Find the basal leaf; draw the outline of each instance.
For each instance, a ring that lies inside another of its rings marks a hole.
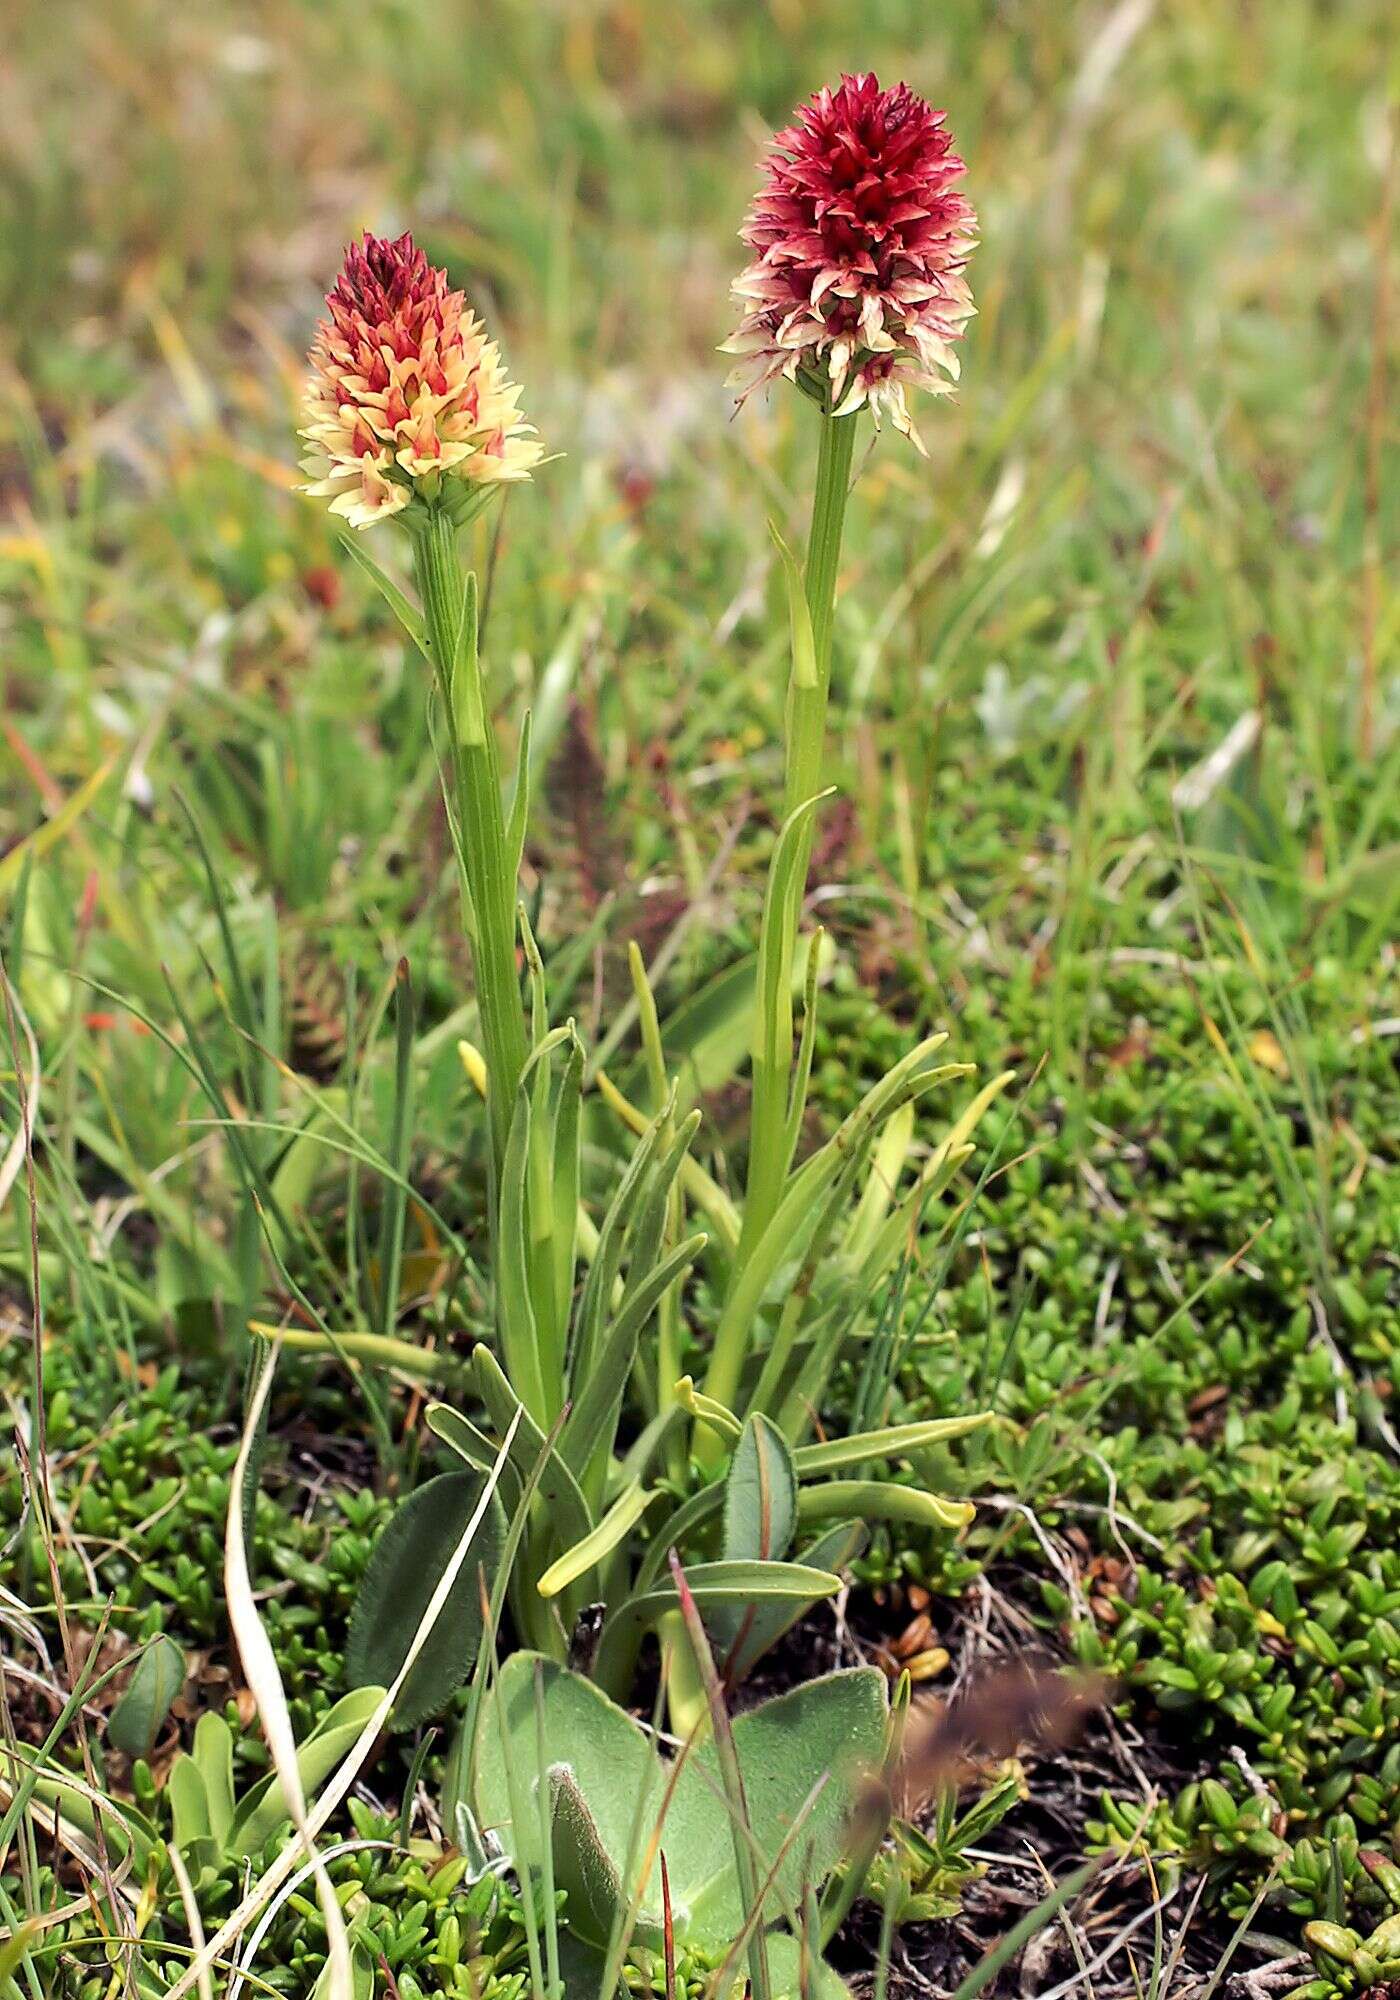
[[[136,1665],[127,1688],[112,1711],[108,1727],[108,1742],[131,1757],[147,1756],[185,1679],[186,1665],[183,1649],[172,1639],[162,1633],[145,1649]]]
[[[346,1646],[346,1674],[353,1687],[389,1686],[402,1665],[421,1620],[482,1495],[482,1478],[474,1471],[443,1473],[417,1489],[395,1512],[377,1539],[352,1615]],[[394,1710],[395,1726],[407,1729],[440,1710],[466,1678],[474,1662],[481,1624],[479,1570],[491,1578],[500,1562],[505,1536],[505,1516],[499,1502],[493,1499],[446,1604],[405,1682]]]

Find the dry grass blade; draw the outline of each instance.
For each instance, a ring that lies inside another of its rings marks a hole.
[[[0,1163],[0,1207],[5,1203],[23,1167],[30,1138],[36,1124],[42,1079],[42,1071],[38,1045],[32,1027],[6,972],[0,966],[0,977],[4,982],[8,1004],[13,1012],[13,1019],[24,1039],[29,1061],[29,1078],[21,1099],[21,1115],[15,1132]]]
[[[346,1797],[386,1722],[401,1689],[456,1582],[478,1528],[490,1504],[511,1451],[520,1419],[518,1411],[505,1435],[478,1503],[423,1615],[401,1667],[336,1773],[328,1780],[306,1820],[307,1835],[313,1839]],[[293,1872],[305,1843],[292,1839],[171,1988],[164,2000],[181,2000],[195,1988],[203,1971],[222,1959],[232,1945]]]
[[[743,1905],[754,1921],[761,1914],[763,1897],[750,1844],[751,1832],[740,1766],[722,1688],[702,1620],[679,1559],[673,1548],[668,1556],[687,1633],[704,1688],[722,1780],[731,1815],[736,1868],[743,1896]],[[763,1933],[755,1921],[748,1945],[753,2000],[770,2000],[771,1984]]]
[[[205,1944],[205,1932],[195,1893],[185,1864],[178,1849],[172,1841],[166,1848],[189,1931],[192,1948],[197,1958],[202,1954]],[[213,2000],[213,1987],[210,1971],[207,1965],[201,1970],[198,1980],[199,2000]]]
[[[308,1853],[326,1926],[330,1969],[329,2000],[353,2000],[353,1975],[349,1942],[344,1919],[332,1883],[315,1850],[297,1758],[296,1739],[275,1654],[260,1617],[249,1572],[244,1527],[244,1493],[248,1468],[280,1350],[273,1342],[263,1360],[249,1405],[230,1486],[225,1538],[225,1589],[230,1623],[248,1686],[254,1697],[268,1747],[295,1828]],[[202,1959],[196,1939],[196,1966]]]
[[[717,2000],[729,1992],[742,1954],[749,1948],[761,1922],[768,1899],[776,1890],[783,1867],[793,1850],[830,1778],[829,1770],[819,1777],[796,1814],[749,1906],[742,1928],[731,1945],[721,1966],[711,1979],[708,1994]],[[738,1831],[752,1840],[746,1825],[740,1825]]]
[[[313,1872],[313,1863],[307,1862],[287,1879],[269,1902],[247,1939],[239,1963],[230,1977],[226,2000],[238,2000],[263,1939],[281,1910]],[[347,1854],[376,1850],[394,1853],[394,1842],[362,1838],[339,1841],[321,1854],[320,1861],[327,1864]],[[256,1981],[258,1991],[266,1991],[262,1981]]]
[[[660,1856],[661,1881],[663,1906],[664,1986],[665,2000],[676,2000],[676,1971],[674,1925],[670,1891],[669,1874],[664,1848]]]

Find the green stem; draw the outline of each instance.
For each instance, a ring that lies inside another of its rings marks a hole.
[[[788,892],[768,894],[759,960],[779,967],[768,994],[760,987],[755,1000],[753,1087],[748,1171],[742,1227],[730,1282],[737,1285],[751,1252],[776,1212],[789,1169],[794,1119],[790,1097],[794,1049],[791,986],[801,900],[810,861],[813,830],[810,818],[797,834]],[[787,692],[783,821],[821,790],[830,681],[835,595],[857,420],[854,415],[838,418],[824,411],[804,577],[805,592],[812,630],[816,677],[811,685],[799,686],[793,673]],[[739,1344],[716,1345],[705,1387],[722,1401],[730,1400],[737,1385],[743,1358],[741,1333]],[[718,1463],[723,1447],[711,1432],[697,1431],[694,1447],[704,1463]]]
[[[787,696],[783,823],[822,789],[836,588],[857,417],[837,418],[823,411],[804,583],[813,637],[815,684],[801,687],[792,673]],[[775,986],[776,1018],[756,1020],[753,1112],[746,1200],[738,1268],[775,1212],[789,1168],[790,1094],[794,1047],[791,994],[799,915],[810,862],[815,816],[810,814],[797,836],[790,893],[770,896],[764,914],[763,957],[775,952],[779,970]],[[773,997],[758,992],[758,1009],[772,1011]]]
[[[829,688],[836,588],[857,418],[854,414],[840,419],[824,412],[821,418],[820,445],[804,580],[813,633],[817,685],[801,689],[790,682],[787,701],[785,784],[782,816],[784,820],[801,804],[820,790]],[[807,836],[803,852],[809,855],[811,834]]]
[[[414,534],[415,565],[430,649],[441,693],[455,769],[457,813],[474,926],[471,942],[487,1074],[487,1098],[495,1182],[503,1160],[517,1085],[527,1056],[528,1040],[516,956],[516,882],[508,853],[494,734],[488,722],[475,639],[475,589],[462,569],[456,527],[445,514],[434,512]],[[457,645],[465,618],[473,627]]]

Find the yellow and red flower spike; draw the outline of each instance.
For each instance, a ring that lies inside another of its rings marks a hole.
[[[956,185],[966,172],[939,112],[904,84],[882,90],[874,74],[843,75],[837,89],[824,88],[796,111],[796,123],[775,135],[766,163],[766,177],[740,232],[755,257],[731,288],[743,317],[723,350],[745,357],[731,378],[744,395],[781,376],[798,381],[837,415],[869,406],[877,426],[884,415],[922,451],[906,405],[906,387],[949,394],[959,374],[954,347],[974,309],[964,270],[976,240],[975,211]]]
[[[441,502],[455,513],[496,483],[527,479],[544,449],[518,409],[520,389],[507,378],[498,348],[442,269],[432,266],[407,232],[393,241],[368,234],[350,246],[311,347],[301,435],[311,449],[301,466],[312,477],[304,492],[330,498],[332,511],[360,530],[403,510],[416,498]]]

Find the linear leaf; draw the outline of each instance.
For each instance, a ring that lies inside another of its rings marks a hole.
[[[560,1450],[566,1464],[581,1481],[600,1451],[608,1449],[642,1329],[666,1291],[686,1274],[708,1241],[704,1233],[691,1236],[659,1261],[629,1298],[608,1329],[586,1380],[582,1384],[560,1440]]]
[[[894,1426],[798,1447],[794,1453],[794,1462],[800,1479],[819,1473],[834,1472],[875,1460],[905,1457],[970,1433],[992,1421],[991,1411],[977,1414]]]
[[[551,1565],[539,1579],[537,1587],[541,1596],[548,1598],[558,1595],[599,1563],[626,1538],[658,1495],[656,1489],[644,1489],[634,1480],[621,1494],[605,1516],[591,1532]]]
[[[787,1601],[810,1607],[840,1590],[840,1578],[795,1562],[718,1561],[696,1565],[687,1572],[687,1583],[701,1609],[747,1603]],[[643,1634],[663,1614],[676,1608],[680,1600],[674,1582],[664,1582],[627,1600],[606,1622],[601,1636],[595,1671],[598,1682],[613,1689],[626,1683]]]
[[[373,585],[394,613],[406,633],[426,660],[430,656],[422,614],[393,579],[373,558],[358,535],[342,535],[337,537],[341,547]]]
[[[857,1518],[895,1520],[918,1526],[949,1530],[964,1528],[975,1516],[975,1509],[970,1503],[953,1501],[917,1488],[882,1480],[846,1481],[837,1480],[801,1489],[797,1512],[803,1521]]]

